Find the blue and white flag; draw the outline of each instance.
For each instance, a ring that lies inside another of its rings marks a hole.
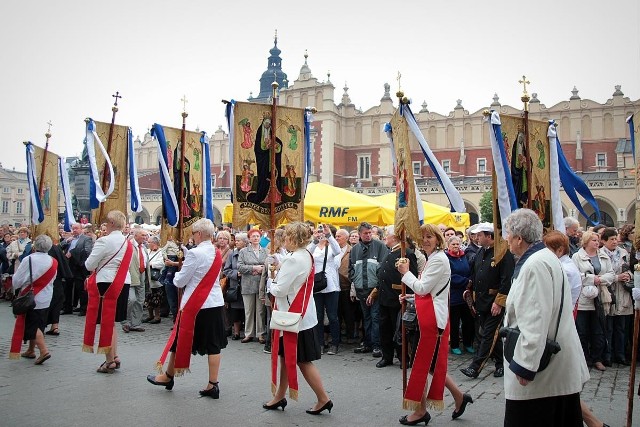
[[[441,186],[450,203],[452,212],[465,212],[466,210],[462,197],[451,181],[449,177],[443,169],[427,142],[419,128],[414,116],[408,104],[400,104],[400,114],[404,116],[411,131],[418,141],[424,155],[430,167]]]
[[[213,223],[214,219],[212,197],[212,177],[211,173],[210,150],[209,139],[206,135],[206,132],[202,131],[200,141],[202,145],[203,161],[202,174],[203,192],[202,190],[203,202],[203,209],[204,217],[210,219]]]
[[[631,149],[634,161],[634,165],[635,163],[636,156],[635,149],[635,136],[634,115],[636,114],[632,114],[626,120],[628,124],[630,132]]]
[[[551,192],[551,211],[554,229],[563,233],[565,233],[566,229],[563,218],[562,205],[560,195],[560,188],[561,184],[560,177],[558,155],[557,132],[553,121],[550,120],[548,130],[549,149],[550,163],[549,168]]]
[[[496,175],[497,191],[497,203],[500,214],[503,238],[506,233],[504,227],[506,219],[512,212],[517,209],[517,201],[511,175],[503,140],[500,117],[497,111],[492,111],[490,118],[490,137],[494,167]]]
[[[38,181],[36,175],[36,168],[34,156],[34,145],[29,141],[26,145],[27,178],[30,193],[32,217],[31,220],[33,224],[39,224],[44,221],[44,213],[40,198],[40,190],[38,186]]]
[[[71,193],[69,185],[68,172],[65,166],[67,160],[63,157],[59,157],[58,162],[58,167],[65,208],[64,219],[64,230],[67,232],[71,232],[71,225],[76,223],[73,211],[71,199]]]
[[[313,118],[312,114],[311,107],[305,108],[304,121],[305,147],[305,166],[304,185],[305,193],[307,187],[310,173],[311,169],[311,159],[312,155],[311,150],[310,129]]]
[[[127,136],[128,140],[128,151],[129,173],[129,184],[131,193],[130,202],[131,210],[134,212],[140,212],[143,210],[140,193],[137,170],[135,159],[135,153],[131,128],[128,128]]]
[[[234,161],[234,125],[235,121],[234,116],[234,107],[237,102],[233,99],[226,104],[225,116],[227,120],[229,140],[229,162],[228,171],[230,183],[231,192],[231,203],[233,203],[234,197],[234,191],[233,193],[234,185],[233,181],[234,177],[234,167],[233,169]]]
[[[586,184],[571,168],[562,150],[561,145],[556,133],[554,138],[557,149],[559,177],[566,194],[578,210],[587,220],[591,225],[597,225],[600,220],[600,213],[598,203]],[[595,213],[596,221],[591,220],[584,210],[577,196],[576,192],[582,196],[592,207]],[[550,134],[552,126],[555,131],[555,121],[550,119]],[[550,142],[553,140],[549,137]]]
[[[169,163],[168,156],[167,145],[163,127],[156,123],[151,127],[151,135],[157,140],[158,146],[158,158],[159,164],[161,185],[163,205],[165,211],[167,222],[170,226],[174,227],[178,226],[179,218],[178,202],[175,195],[172,181],[169,172],[169,168],[173,166]]]
[[[114,176],[114,170],[109,156],[96,131],[96,126],[93,120],[89,118],[86,124],[86,133],[85,140],[90,166],[90,206],[92,210],[98,208],[99,204],[105,201],[113,191],[115,182]],[[109,183],[109,187],[105,193],[100,182],[100,176],[97,165],[95,147],[96,142],[103,155],[108,169],[110,178]]]

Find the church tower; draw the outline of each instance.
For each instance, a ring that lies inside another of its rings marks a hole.
[[[262,73],[260,80],[260,91],[257,97],[250,96],[248,100],[251,102],[266,103],[271,102],[272,91],[272,87],[271,85],[274,80],[279,84],[279,89],[287,88],[288,84],[287,75],[282,70],[281,60],[280,55],[281,51],[277,46],[277,30],[274,39],[274,47],[270,51],[270,55],[268,59],[268,66],[266,71]]]

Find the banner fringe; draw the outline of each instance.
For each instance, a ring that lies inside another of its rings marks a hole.
[[[86,344],[83,344],[82,347],[82,351],[85,352],[90,353],[94,353],[94,350],[93,346],[90,346]]]
[[[421,406],[421,402],[419,401],[415,401],[408,399],[403,399],[403,404],[402,406],[404,410],[408,410],[415,411],[419,410]]]
[[[20,359],[21,357],[20,353],[10,353],[9,355],[9,359],[16,360]]]
[[[299,394],[298,390],[293,389],[289,388],[289,396],[292,400],[297,401],[298,401],[298,398]]]

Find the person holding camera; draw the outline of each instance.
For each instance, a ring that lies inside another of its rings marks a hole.
[[[536,213],[528,209],[518,209],[507,217],[505,227],[509,249],[518,260],[515,266],[512,283],[507,301],[504,323],[506,327],[520,331],[504,379],[504,386],[506,402],[504,426],[583,426],[580,402],[580,393],[589,376],[586,364],[581,354],[580,341],[573,322],[571,299],[571,289],[557,256],[542,243],[543,225]],[[541,360],[549,337],[559,343],[560,351],[553,355],[545,369],[541,370]]]

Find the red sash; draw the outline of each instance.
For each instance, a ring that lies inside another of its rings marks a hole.
[[[202,307],[211,291],[220,272],[222,265],[222,258],[219,250],[215,249],[216,253],[213,263],[208,271],[198,284],[183,307],[178,313],[176,318],[175,325],[167,342],[160,358],[156,364],[156,368],[161,373],[169,351],[177,337],[176,353],[174,368],[174,376],[181,376],[189,370],[193,341],[196,316]]]
[[[97,353],[107,354],[111,349],[116,312],[117,301],[124,285],[129,268],[133,253],[132,243],[127,241],[124,256],[116,273],[114,280],[103,295],[101,297],[97,285],[97,269],[87,278],[86,287],[88,295],[88,303],[87,308],[82,351],[93,353],[94,349],[95,334],[98,317],[98,311],[100,311],[101,317],[100,321],[101,327]]]
[[[435,356],[436,361],[431,383],[427,393],[427,408],[438,410],[444,410],[444,402],[443,398],[447,368],[449,345],[448,341],[450,325],[448,321],[442,335],[439,334],[432,295],[415,295],[416,310],[420,332],[420,336],[409,380],[403,401],[403,408],[409,410],[416,410],[421,407],[421,402],[425,389],[428,373]],[[438,348],[438,353],[434,354]]]
[[[26,314],[17,315],[12,337],[9,358],[12,359],[20,359],[21,343],[22,343],[25,330]],[[52,258],[52,266],[41,276],[32,283],[34,296],[38,294],[43,289],[56,277],[58,263],[56,259]],[[21,291],[19,295],[23,295],[29,290],[25,286]]]
[[[286,369],[288,380],[289,394],[290,398],[297,401],[298,397],[297,362],[297,341],[298,337],[297,333],[277,330],[272,330],[272,338],[271,367],[272,379],[271,388],[274,395],[277,387],[278,357],[280,342],[279,338],[282,333],[283,338],[284,356],[284,366],[280,369]],[[295,297],[289,308],[288,312],[301,313],[303,318],[305,314],[308,306],[309,300],[312,296],[315,269],[313,257],[311,255],[311,269],[306,282]],[[277,310],[277,306],[274,300],[273,310]]]

